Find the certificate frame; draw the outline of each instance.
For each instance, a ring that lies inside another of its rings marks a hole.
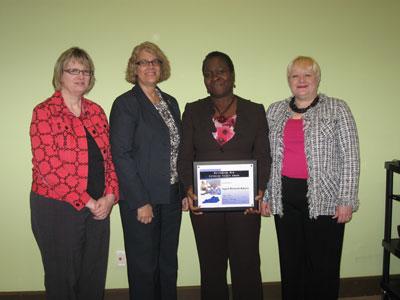
[[[251,208],[258,209],[258,201],[254,201],[257,194],[257,160],[229,160],[227,161],[193,161],[194,187],[194,192],[197,196],[197,200],[193,203],[203,211],[242,211]]]

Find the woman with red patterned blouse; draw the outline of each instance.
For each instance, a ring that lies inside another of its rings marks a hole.
[[[54,94],[34,108],[30,129],[32,151],[33,175],[32,188],[30,197],[32,229],[40,250],[44,267],[46,295],[48,300],[77,299],[103,299],[108,257],[110,228],[109,218],[113,205],[118,201],[118,183],[111,156],[109,141],[109,128],[106,116],[101,107],[82,96],[91,90],[95,82],[93,61],[83,49],[73,47],[61,54],[55,65],[53,77]]]

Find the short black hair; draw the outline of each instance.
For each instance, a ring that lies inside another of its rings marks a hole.
[[[231,73],[235,73],[233,63],[230,57],[225,53],[218,51],[213,51],[209,53],[208,53],[204,59],[202,65],[202,71],[204,74],[205,65],[206,63],[209,59],[217,57],[222,59],[227,65]]]

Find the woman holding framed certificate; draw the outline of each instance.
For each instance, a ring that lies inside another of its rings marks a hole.
[[[239,189],[250,189],[251,184],[239,188],[234,182],[237,176],[252,177],[252,166],[255,166],[256,203],[261,199],[268,180],[270,164],[269,146],[267,138],[268,129],[263,106],[241,98],[233,93],[235,85],[235,73],[232,61],[228,55],[214,50],[204,58],[202,69],[205,84],[209,97],[187,104],[183,116],[183,132],[178,163],[178,171],[187,191],[188,205],[199,257],[201,273],[201,298],[209,300],[216,299],[220,300],[229,299],[226,275],[228,260],[230,265],[232,284],[233,299],[262,299],[262,292],[259,250],[260,218],[258,208],[254,207],[231,210],[204,211],[197,206],[200,195],[195,194],[193,184],[201,191],[211,196],[204,201],[213,202],[223,201],[224,190]],[[199,177],[194,174],[194,166],[200,168]],[[227,176],[232,178],[231,183],[222,182]],[[205,162],[211,162],[210,166],[203,167]],[[229,197],[231,202],[237,200],[233,197]],[[250,163],[243,167],[241,163]]]

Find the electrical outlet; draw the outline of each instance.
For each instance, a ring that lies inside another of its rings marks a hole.
[[[126,265],[126,258],[125,251],[123,250],[117,250],[116,253],[117,262],[117,266],[121,267],[125,267]]]

